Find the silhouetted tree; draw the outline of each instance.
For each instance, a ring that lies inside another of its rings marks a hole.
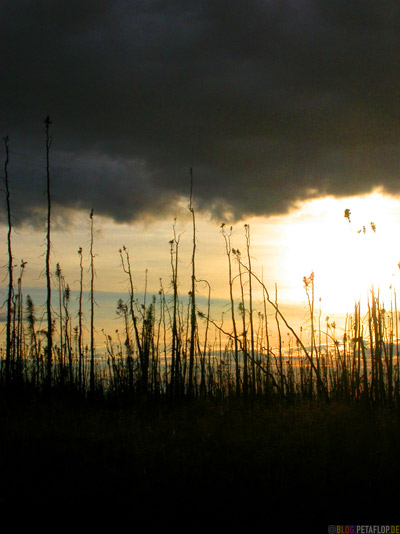
[[[44,122],[46,135],[46,166],[47,188],[47,223],[46,246],[46,257],[45,261],[46,267],[45,273],[46,275],[47,297],[46,303],[47,317],[47,385],[50,389],[52,380],[52,324],[51,301],[51,284],[50,261],[51,237],[51,202],[50,179],[50,160],[49,158],[51,142],[51,138],[49,134],[49,128],[52,123],[51,122],[49,116],[47,116]]]
[[[8,228],[7,238],[8,260],[8,284],[7,307],[6,330],[6,363],[5,372],[6,382],[8,383],[10,379],[10,370],[12,347],[11,337],[13,297],[13,262],[12,251],[11,236],[12,232],[11,211],[10,195],[8,177],[9,151],[8,143],[9,139],[7,135],[4,139],[6,153],[6,157],[4,165],[4,179],[6,195],[6,204]]]
[[[195,351],[196,325],[196,299],[195,295],[196,289],[195,264],[196,242],[196,233],[195,214],[192,201],[193,199],[193,171],[191,167],[190,172],[190,195],[189,210],[192,214],[193,234],[192,256],[191,263],[192,267],[191,284],[191,306],[190,329],[190,342],[189,365],[189,372],[188,395],[191,396],[193,388],[193,375]]]
[[[90,215],[91,224],[90,251],[90,271],[91,275],[90,290],[90,299],[91,311],[90,318],[91,316],[90,325],[90,352],[91,356],[90,363],[90,381],[89,385],[90,393],[93,394],[95,386],[95,376],[94,353],[94,263],[93,242],[94,238],[93,233],[93,214],[94,212],[92,208]]]

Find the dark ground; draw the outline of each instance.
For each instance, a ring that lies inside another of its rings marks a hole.
[[[185,529],[256,529],[265,532],[328,532],[328,525],[400,524],[399,486],[400,474],[400,413],[393,408],[366,409],[338,404],[325,405],[267,406],[262,403],[195,401],[191,403],[123,406],[98,402],[3,395],[0,400],[0,451],[1,455],[0,508],[2,515],[46,525],[54,514],[61,523],[100,525],[110,520],[113,526],[128,524],[128,530],[134,532],[138,526]]]

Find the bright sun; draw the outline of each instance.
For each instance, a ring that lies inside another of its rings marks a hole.
[[[400,200],[378,192],[365,196],[342,199],[324,198],[305,203],[299,210],[291,215],[285,236],[287,253],[284,263],[283,278],[293,281],[299,281],[298,295],[292,297],[304,298],[303,277],[315,272],[315,294],[317,299],[321,298],[321,307],[332,312],[342,312],[351,310],[356,299],[364,300],[372,286],[379,290],[381,296],[386,302],[390,295],[390,287],[395,288],[398,278],[400,255],[400,244],[398,236],[400,227]],[[350,210],[349,217],[345,217],[345,210]]]

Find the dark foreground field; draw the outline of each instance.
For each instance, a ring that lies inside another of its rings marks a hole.
[[[151,527],[173,526],[179,529],[212,528],[258,528],[265,532],[328,532],[328,525],[371,524],[399,524],[400,420],[398,411],[386,409],[365,409],[334,404],[327,405],[267,406],[261,403],[198,400],[183,404],[143,406],[118,406],[100,402],[4,396],[0,399],[1,457],[0,499],[2,515],[21,513],[44,524],[55,513],[60,520],[100,522],[111,519],[115,526],[128,522],[133,533],[139,525]]]

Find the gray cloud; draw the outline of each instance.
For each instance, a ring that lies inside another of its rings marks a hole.
[[[232,212],[234,217],[285,212],[300,198],[311,198],[323,194],[346,195],[367,192],[377,186],[399,194],[399,136],[400,6],[396,0],[303,0],[249,0],[121,1],[101,0],[81,2],[39,0],[35,2],[5,0],[0,7],[0,32],[2,43],[1,130],[10,137],[10,176],[16,220],[33,219],[44,202],[44,117],[49,113],[53,121],[51,158],[54,201],[64,208],[92,209],[121,221],[174,212],[179,197],[189,195],[189,167],[194,167],[197,209],[211,210],[217,218]]]

